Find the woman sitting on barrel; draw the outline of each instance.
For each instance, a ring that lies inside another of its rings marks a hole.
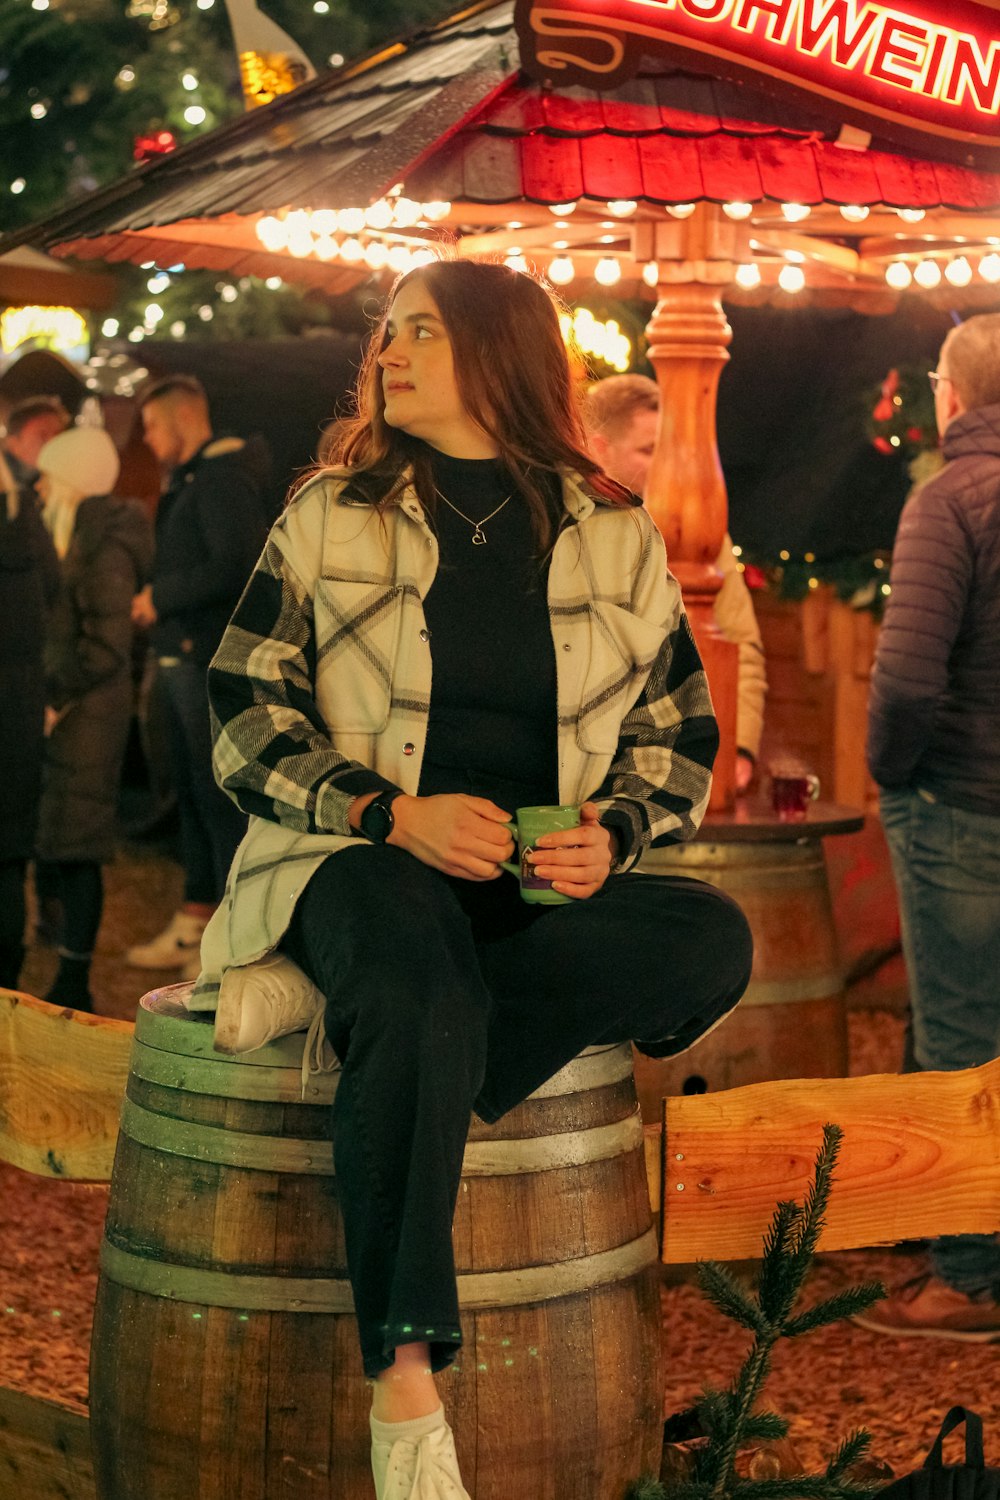
[[[210,669],[217,779],[252,819],[230,874],[228,896],[206,933],[196,1007],[218,999],[217,1046],[235,1053],[307,1024],[325,1002],[324,1030],[343,1067],[334,1105],[335,1167],[365,1373],[373,1383],[372,1462],[377,1496],[467,1498],[434,1378],[462,1346],[451,1229],[471,1111],[494,1123],[588,1046],[633,1040],[653,1057],[682,1052],[736,1004],[750,977],[751,936],[740,911],[723,893],[691,879],[629,875],[645,848],[692,837],[706,807],[718,735],[704,675],[659,534],[639,503],[587,457],[555,302],[536,280],[501,265],[454,260],[425,266],[397,280],[358,377],[356,417],[340,427],[335,465],[312,477],[280,517]],[[556,804],[572,811],[522,853],[520,881],[500,869],[515,853],[510,824],[519,809]]]

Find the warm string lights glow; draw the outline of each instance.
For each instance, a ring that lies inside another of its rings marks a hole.
[[[419,235],[452,214],[451,203],[421,202],[404,197],[399,187],[370,205],[311,211],[299,209],[262,217],[255,226],[258,237],[268,252],[380,271],[401,273],[436,259],[440,248]],[[581,279],[591,279],[605,289],[616,287],[625,276],[638,276],[653,291],[661,280],[661,265],[652,259],[635,266],[630,253],[619,248],[633,231],[622,223],[639,211],[637,200],[621,199],[596,204],[586,200],[547,205],[555,217],[554,230],[570,232],[569,216],[585,206],[592,213],[613,215],[611,219],[595,222],[593,237],[586,242],[579,237],[580,219],[573,239],[551,240],[552,257],[545,266],[541,252],[510,243],[504,253],[505,264],[520,272],[542,271],[553,285],[564,288]],[[1000,246],[981,255],[977,263],[968,253],[928,247],[926,251],[893,254],[885,263],[885,284],[898,293],[914,286],[929,292],[945,282],[962,290],[978,279],[989,284],[1000,284]],[[793,297],[811,285],[806,255],[799,249],[766,246],[750,240],[750,252],[760,254],[764,265],[751,257],[735,264],[732,283],[749,293],[775,281],[782,292]],[[753,220],[759,211],[766,225],[765,204],[734,200],[720,204],[722,213],[736,224]],[[793,226],[809,218],[814,209],[805,204],[788,202],[775,205],[785,222]],[[872,214],[872,205],[844,204],[837,211],[846,224],[863,225]],[[668,218],[683,220],[696,213],[696,203],[663,204],[661,211]],[[924,220],[927,211],[922,209],[882,209],[911,226]],[[513,220],[505,226],[510,235],[525,226]],[[828,285],[822,276],[812,284]],[[196,85],[196,74],[185,75]]]
[[[596,317],[589,309],[580,307],[571,314],[566,312],[560,314],[560,325],[564,340],[569,344],[574,344],[581,353],[600,359],[618,373],[624,373],[630,369],[633,351],[631,342],[615,319],[602,320]]]

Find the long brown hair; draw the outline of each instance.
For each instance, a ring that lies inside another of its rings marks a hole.
[[[352,469],[374,503],[384,506],[394,501],[410,468],[421,504],[433,515],[436,501],[430,449],[425,443],[386,423],[380,354],[387,345],[389,311],[400,288],[419,278],[433,297],[451,343],[456,380],[467,412],[493,439],[528,506],[539,547],[544,550],[552,540],[552,517],[538,476],[565,466],[579,471],[605,499],[617,504],[630,504],[629,493],[609,477],[586,451],[586,441],[555,300],[537,280],[499,263],[470,260],[438,261],[399,276],[364,355],[356,387],[356,414],[340,424],[327,459]]]

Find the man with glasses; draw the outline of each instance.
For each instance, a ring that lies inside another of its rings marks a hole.
[[[1000,1053],[1000,493],[1000,313],[971,318],[947,334],[931,382],[946,466],[911,497],[903,511],[893,553],[891,587],[872,680],[868,742],[868,765],[880,789],[881,814],[897,887],[910,992],[915,1058],[922,1069],[953,1070],[980,1066]],[[930,1247],[930,1268],[856,1321],[883,1333],[988,1342],[1000,1340],[1000,1244],[992,1234],[937,1238]]]

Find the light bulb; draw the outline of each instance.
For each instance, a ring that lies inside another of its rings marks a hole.
[[[276,253],[286,248],[288,241],[288,230],[286,222],[272,216],[265,216],[256,223],[256,233],[261,242],[268,251]]]
[[[342,242],[340,250],[341,259],[348,263],[356,263],[364,259],[364,245],[355,237],[348,237]]]
[[[797,203],[783,203],[781,207],[782,214],[787,221],[793,223],[802,221],[809,216],[811,210],[808,206]]]
[[[529,269],[527,261],[524,255],[518,251],[512,250],[505,258],[505,265],[509,268],[520,273],[527,274]]]
[[[963,256],[959,256],[945,265],[944,276],[951,285],[961,288],[969,285],[973,276],[972,268],[967,258]]]
[[[915,282],[926,291],[938,286],[942,279],[941,268],[935,260],[925,259],[918,263],[913,273]]]
[[[181,76],[181,83],[183,88],[188,91],[195,91],[198,87],[198,78],[193,72],[187,71]]]
[[[549,210],[554,216],[559,217],[567,216],[573,213],[576,207],[576,202],[574,202],[560,204],[548,205]]]
[[[627,217],[636,212],[638,205],[635,200],[610,200],[607,204],[608,211],[616,217],[621,218]]]
[[[659,282],[659,267],[657,261],[649,261],[643,266],[642,275],[643,282],[650,288],[655,288]]]
[[[102,322],[101,329],[102,335],[109,338],[113,338],[118,334],[120,326],[119,321],[113,317],[109,317]]]
[[[786,265],[781,269],[778,279],[778,283],[782,290],[791,294],[798,293],[804,288],[806,279],[804,271],[800,265]]]
[[[307,228],[295,227],[289,231],[287,246],[288,253],[297,258],[306,258],[312,251],[314,241],[311,231]]]
[[[364,252],[364,259],[367,265],[374,271],[383,270],[388,263],[388,247],[380,240],[372,240],[366,246]]]
[[[561,255],[554,258],[550,263],[548,269],[548,279],[555,285],[567,285],[575,278],[575,268],[573,260],[569,256]]]
[[[905,222],[911,224],[916,224],[922,221],[925,216],[925,210],[921,209],[899,209],[897,212],[899,217]]]
[[[385,200],[381,199],[370,205],[364,212],[365,223],[371,228],[378,230],[386,229],[392,224],[393,218],[392,206]]]
[[[11,182],[9,186],[10,192],[14,195],[19,195],[26,189],[26,180],[22,177],[18,177]]]
[[[184,321],[176,320],[170,324],[170,333],[173,338],[183,338],[186,331],[186,325]]]
[[[207,112],[201,105],[191,105],[184,109],[183,116],[185,122],[192,126],[196,126],[204,123],[207,117]]]
[[[338,230],[338,215],[333,209],[322,209],[309,214],[310,229],[316,236],[325,237],[331,236]]]
[[[48,106],[44,103],[40,101],[31,105],[30,112],[32,118],[38,120],[45,118],[48,112]]]
[[[413,263],[413,257],[410,248],[403,244],[393,244],[388,251],[388,267],[399,275],[410,269]]]
[[[603,257],[597,261],[594,271],[594,278],[600,285],[608,287],[615,285],[621,278],[622,272],[620,262],[614,257]]]
[[[982,278],[989,283],[995,283],[1000,281],[1000,254],[994,251],[984,256],[979,262],[979,273]]]
[[[855,205],[843,205],[840,209],[841,216],[847,221],[851,223],[860,223],[869,217],[870,210],[868,206],[853,204]]]
[[[336,257],[340,248],[337,240],[329,235],[321,235],[316,238],[313,248],[313,252],[317,259],[323,262],[328,262]]]
[[[422,204],[422,217],[431,222],[437,222],[447,217],[451,211],[451,202],[442,200],[435,200]]]
[[[338,211],[336,217],[338,230],[346,235],[356,236],[365,226],[365,212],[359,207],[351,207]]]
[[[913,278],[912,272],[905,261],[893,261],[886,267],[885,276],[886,283],[894,290],[904,290],[911,285]]]
[[[264,286],[271,291],[279,289],[283,284],[283,279],[279,276],[270,276],[265,279]]]
[[[393,202],[392,207],[393,221],[400,227],[413,227],[423,216],[422,205],[410,199],[400,197]]]
[[[756,263],[750,262],[737,266],[734,276],[737,285],[746,290],[753,290],[760,286],[762,278],[760,267]]]
[[[696,205],[693,203],[681,203],[679,204],[666,205],[666,212],[674,218],[683,220],[690,217],[695,211]]]
[[[423,246],[412,252],[411,259],[413,268],[436,263],[440,259],[439,255],[433,250],[427,246]]]
[[[236,286],[229,284],[224,284],[219,288],[221,301],[230,304],[236,301],[239,294]]]
[[[753,214],[753,205],[747,202],[735,201],[723,204],[723,211],[726,216],[735,221],[744,221]]]

